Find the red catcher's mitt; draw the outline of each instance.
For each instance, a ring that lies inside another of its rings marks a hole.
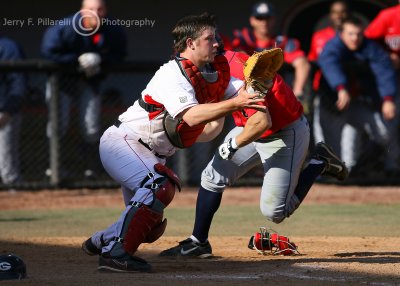
[[[253,250],[257,250],[261,254],[265,255],[269,253],[275,255],[293,255],[300,254],[297,249],[297,245],[290,241],[288,237],[282,236],[272,230],[261,227],[260,232],[256,232],[250,239],[248,247]]]

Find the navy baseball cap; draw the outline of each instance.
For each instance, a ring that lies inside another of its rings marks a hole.
[[[275,10],[272,4],[268,2],[264,1],[263,2],[259,2],[257,3],[253,6],[251,16],[258,18],[265,18],[273,16],[275,16]]]

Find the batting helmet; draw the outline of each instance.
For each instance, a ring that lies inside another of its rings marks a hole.
[[[0,255],[0,280],[7,280],[16,279],[20,280],[21,279],[26,278],[26,266],[22,259],[19,257],[13,254],[8,254],[4,255]]]

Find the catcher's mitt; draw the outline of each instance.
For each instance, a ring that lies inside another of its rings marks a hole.
[[[275,255],[291,255],[300,254],[297,249],[297,245],[290,241],[288,237],[282,236],[269,228],[269,233],[265,227],[260,227],[260,232],[256,232],[255,235],[251,237],[249,242],[248,247],[253,250],[257,250],[261,254],[265,255],[269,253]]]
[[[244,65],[244,75],[248,90],[250,92],[256,91],[261,96],[259,97],[264,97],[272,86],[274,77],[276,73],[282,65],[284,60],[283,55],[282,49],[278,48],[272,48],[274,49],[264,50],[260,52],[255,52],[252,56],[248,58]]]

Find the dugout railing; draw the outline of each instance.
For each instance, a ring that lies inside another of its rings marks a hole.
[[[73,104],[70,111],[71,117],[66,136],[60,137],[59,107],[60,79],[66,75],[80,76],[79,67],[71,65],[61,65],[41,59],[32,59],[14,62],[0,62],[0,73],[19,72],[26,74],[28,81],[28,88],[22,108],[22,123],[19,142],[20,142],[19,155],[22,180],[16,184],[7,185],[0,183],[0,189],[27,189],[60,188],[114,188],[119,186],[107,175],[100,163],[94,175],[89,178],[84,176],[85,166],[84,151],[81,147],[82,143],[79,127],[78,107]],[[140,93],[162,62],[127,62],[122,64],[103,66],[102,70],[109,75],[103,81],[100,92],[102,99],[102,132],[114,123],[118,116],[139,97]],[[223,136],[233,124],[231,119],[227,118],[225,132],[212,142],[208,143],[200,143],[187,150],[181,150],[168,160],[167,164],[175,170],[186,186],[190,185],[194,186],[199,184],[201,172],[213,155]],[[366,175],[361,178],[353,178],[346,183],[365,184],[396,184],[400,183],[400,178],[394,177],[389,178],[380,172],[379,165],[382,160],[376,160],[376,165],[366,170]],[[261,185],[263,178],[263,170],[259,167],[239,181],[237,185]],[[52,119],[51,131],[52,136],[48,137],[46,133],[48,118]],[[50,103],[45,101],[46,93],[52,94]],[[285,66],[281,72],[291,72],[290,67]],[[307,96],[308,100],[312,100],[312,95],[310,91]],[[79,93],[72,96],[78,97]]]

